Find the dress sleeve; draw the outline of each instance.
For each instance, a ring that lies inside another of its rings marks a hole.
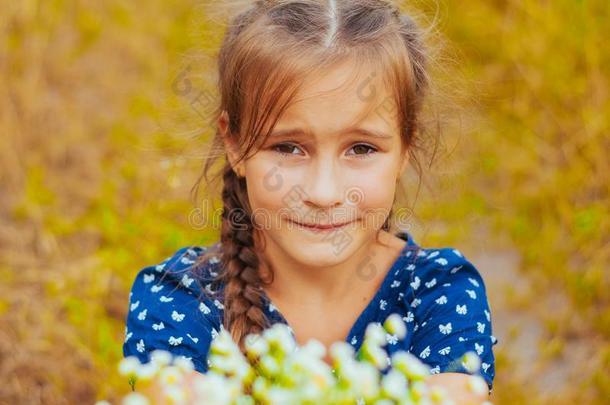
[[[214,334],[218,332],[213,320],[213,311],[209,302],[199,301],[195,292],[193,279],[189,277],[189,273],[182,270],[194,261],[189,256],[194,250],[182,248],[169,258],[159,264],[145,267],[138,272],[131,288],[123,348],[124,357],[134,355],[143,363],[150,362],[150,353],[156,349],[166,350],[176,356],[183,356],[190,359],[198,371],[205,372],[208,368],[207,356]]]
[[[449,372],[468,373],[460,357],[468,351],[476,352],[482,361],[478,374],[485,379],[491,394],[495,369],[495,362],[492,348],[498,341],[492,334],[491,315],[484,282],[480,274],[473,264],[465,258],[457,249],[444,248],[431,251],[412,275],[411,285],[413,292],[410,296],[410,304],[414,317],[414,325],[411,352],[431,367],[431,373]]]

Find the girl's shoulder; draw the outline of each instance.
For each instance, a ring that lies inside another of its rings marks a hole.
[[[220,258],[216,253],[221,246],[217,243],[209,246],[186,246],[177,250],[163,260],[143,267],[137,272],[131,287],[127,312],[123,352],[125,356],[132,355],[136,356],[143,362],[148,362],[152,351],[159,349],[169,351],[176,355],[182,355],[192,360],[199,371],[207,369],[206,356],[211,341],[220,330],[223,305],[220,299],[204,294],[203,289],[213,292],[207,280],[215,275],[219,269]]]

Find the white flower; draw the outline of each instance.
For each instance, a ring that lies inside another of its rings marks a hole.
[[[170,352],[165,350],[157,349],[155,349],[151,354],[150,359],[151,357],[151,362],[155,363],[158,367],[162,367],[170,364],[172,360],[172,356]]]
[[[128,356],[121,359],[119,363],[119,374],[125,376],[133,376],[137,375],[137,371],[141,364],[139,360],[136,356]]]
[[[475,353],[471,351],[467,351],[462,357],[462,364],[467,371],[472,374],[478,372],[481,364],[479,356]]]
[[[375,322],[373,322],[366,326],[365,333],[365,340],[369,342],[374,345],[383,346],[386,342],[385,335],[385,331],[382,326]]]
[[[178,385],[182,380],[182,375],[181,371],[178,367],[171,365],[173,366],[167,366],[160,370],[160,381],[163,385],[167,386],[172,385]]]
[[[390,334],[395,335],[399,339],[404,339],[407,332],[405,324],[402,319],[400,315],[396,313],[394,313],[387,317],[384,323],[384,327]]]
[[[149,400],[143,395],[137,392],[132,392],[127,395],[123,398],[122,405],[146,405],[150,404]]]
[[[429,369],[411,353],[403,351],[398,351],[392,355],[392,359],[391,359],[393,367],[401,372],[409,379],[413,380],[417,380],[421,379],[430,374]]]
[[[188,358],[184,356],[180,356],[176,358],[175,358],[173,362],[173,365],[177,367],[177,369],[185,373],[188,373],[194,370],[194,365],[192,361]]]
[[[408,387],[406,378],[403,374],[396,370],[391,370],[382,378],[382,390],[391,398],[398,400],[405,398],[408,394]]]
[[[478,395],[484,395],[488,393],[488,386],[485,380],[482,377],[473,375],[468,377],[467,386],[470,391]]]

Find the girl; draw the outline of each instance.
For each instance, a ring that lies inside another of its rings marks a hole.
[[[407,324],[407,337],[400,341],[388,334],[387,355],[399,350],[411,351],[431,367],[432,380],[450,389],[455,400],[467,396],[461,387],[468,373],[459,359],[467,351],[476,351],[482,360],[480,372],[491,390],[494,373],[493,336],[485,286],[477,269],[456,248],[421,248],[408,232],[392,228],[396,186],[412,161],[419,173],[416,151],[423,140],[420,113],[429,82],[427,57],[420,30],[412,19],[384,0],[279,0],[257,2],[234,18],[227,32],[218,57],[220,104],[216,113],[218,127],[213,147],[227,160],[215,179],[222,175],[223,214],[220,241],[209,246],[185,246],[160,263],[141,269],[132,285],[123,354],[136,356],[146,363],[152,350],[163,349],[190,358],[199,372],[208,370],[207,354],[212,340],[222,328],[228,330],[243,351],[246,334],[259,332],[276,322],[288,324],[299,345],[314,337],[326,345],[342,339],[358,350],[369,322],[382,322],[392,313],[400,313]],[[217,156],[208,159],[203,175],[205,179]]]

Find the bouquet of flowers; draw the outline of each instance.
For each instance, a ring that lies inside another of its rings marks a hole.
[[[386,344],[386,332],[403,339],[406,334],[405,324],[399,314],[391,314],[384,323],[369,323],[361,349],[356,354],[353,347],[346,342],[334,342],[329,349],[332,366],[322,360],[326,355],[326,347],[315,339],[299,347],[285,324],[277,323],[259,335],[251,334],[246,337],[246,355],[242,353],[224,328],[212,342],[208,358],[210,366],[206,373],[196,373],[191,361],[184,357],[173,357],[168,351],[154,350],[148,363],[143,364],[134,356],[123,358],[119,365],[119,372],[129,378],[133,391],[123,398],[122,405],[140,405],[157,403],[214,405],[295,404],[373,404],[377,405],[404,404],[437,404],[448,405],[454,403],[442,387],[425,384],[431,370],[415,356],[405,351],[396,352],[389,358],[382,346]],[[488,388],[484,379],[475,373],[479,370],[480,360],[476,353],[470,351],[459,359],[470,373],[468,387],[475,392],[486,393]],[[152,385],[157,389],[153,399],[135,390],[135,382]],[[101,400],[98,405],[109,404]]]

